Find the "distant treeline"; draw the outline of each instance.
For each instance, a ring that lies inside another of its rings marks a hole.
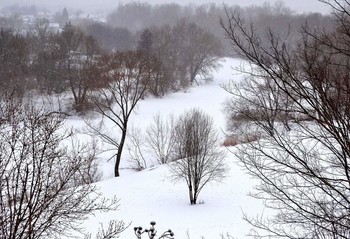
[[[88,94],[97,88],[104,86],[99,83],[102,74],[106,72],[106,55],[135,54],[141,58],[143,69],[150,76],[147,85],[149,94],[160,97],[170,92],[182,90],[199,81],[210,79],[210,72],[218,66],[218,60],[223,56],[233,56],[234,53],[220,25],[220,17],[225,15],[225,11],[236,11],[244,17],[249,16],[254,26],[246,31],[265,31],[269,28],[276,33],[286,46],[297,46],[297,40],[301,37],[298,31],[302,25],[309,28],[321,28],[327,30],[331,24],[331,17],[316,13],[305,15],[295,14],[281,3],[273,5],[266,4],[260,7],[241,8],[237,6],[227,6],[214,4],[181,6],[177,4],[166,4],[153,6],[149,4],[135,2],[121,5],[108,15],[106,22],[70,16],[67,10],[55,14],[55,18],[60,21],[61,25],[65,24],[60,31],[53,30],[48,19],[37,19],[35,24],[24,30],[13,25],[14,17],[0,17],[0,90],[6,90],[14,88],[23,92],[34,90],[44,93],[60,93],[69,91],[73,94],[75,108],[79,109],[88,103]],[[265,34],[267,43],[269,34]]]
[[[79,26],[69,23],[59,32],[52,32],[48,21],[42,20],[36,23],[31,32],[24,33],[9,29],[0,29],[0,91],[10,91],[15,90],[21,94],[35,91],[42,94],[63,93],[70,92],[73,99],[73,107],[77,110],[83,110],[89,106],[89,95],[106,85],[103,80],[108,72],[123,71],[126,66],[113,60],[133,55],[131,65],[135,65],[136,69],[130,69],[129,74],[130,79],[136,71],[148,80],[141,82],[146,85],[147,93],[160,97],[170,92],[182,90],[199,81],[210,80],[211,71],[217,67],[221,54],[221,43],[215,36],[193,23],[182,21],[173,26],[155,27],[151,29],[146,29],[137,35],[127,34],[128,30],[110,27],[93,23],[83,30]],[[131,44],[131,39],[136,41],[136,45]],[[105,40],[109,33],[110,42]],[[126,41],[121,46],[121,40]],[[94,35],[106,31],[101,35]]]
[[[330,16],[326,16],[319,13],[301,14],[297,14],[285,6],[283,2],[278,2],[273,5],[266,3],[261,6],[242,7],[235,5],[229,6],[221,4],[214,4],[192,5],[182,6],[175,3],[171,4],[151,5],[146,3],[134,2],[133,3],[121,4],[107,16],[107,25],[116,28],[123,28],[128,29],[131,33],[136,33],[146,28],[158,27],[166,25],[172,26],[183,20],[194,23],[200,27],[205,29],[221,40],[227,50],[231,49],[229,45],[226,41],[224,33],[219,23],[220,17],[224,15],[225,9],[233,9],[238,12],[244,17],[249,16],[256,30],[269,28],[273,31],[284,35],[289,34],[289,36],[298,37],[300,27],[306,24],[311,28],[323,28],[328,29],[330,26]],[[231,51],[223,51],[227,53]]]
[[[273,32],[279,33],[283,37],[289,34],[289,41],[299,38],[299,29],[306,24],[310,29],[319,28],[329,29],[331,25],[330,16],[318,13],[300,14],[295,13],[281,2],[273,4],[266,3],[260,6],[242,7],[235,5],[214,4],[216,3],[198,5],[192,4],[184,6],[175,3],[155,5],[139,2],[132,2],[120,5],[106,16],[106,21],[82,17],[82,11],[70,12],[68,17],[65,9],[57,11],[53,16],[52,21],[60,23],[61,27],[64,27],[65,22],[70,22],[74,25],[78,26],[88,34],[93,36],[99,43],[102,48],[108,51],[130,50],[135,48],[142,31],[146,29],[165,26],[173,26],[182,21],[193,23],[209,32],[219,39],[224,47],[224,53],[228,55],[231,49],[229,44],[219,23],[220,17],[224,15],[225,9],[233,9],[244,17],[249,16],[254,26],[254,30],[259,31],[262,29],[270,28]],[[22,14],[32,14],[37,17],[39,9],[34,6],[22,6],[14,5],[2,10],[13,13],[8,17],[0,17],[0,28],[19,28],[24,25],[19,16]]]

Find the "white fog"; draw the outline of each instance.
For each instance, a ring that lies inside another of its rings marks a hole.
[[[74,10],[80,9],[84,11],[94,12],[97,11],[109,11],[117,6],[121,3],[136,2],[131,0],[62,0],[58,1],[54,0],[0,0],[0,8],[9,5],[17,4],[22,5],[30,5],[34,4],[38,6],[43,6],[52,9],[61,9],[64,7],[70,8]],[[241,6],[260,5],[266,2],[275,3],[281,0],[272,0],[268,1],[262,0],[228,0],[224,1],[206,0],[176,0],[178,1],[170,0],[149,0],[147,1],[137,1],[140,2],[144,2],[152,4],[177,3],[177,4],[186,5],[191,3],[200,4],[211,3],[213,2],[217,4],[224,3],[230,5],[234,5],[236,4]],[[323,4],[316,0],[284,0],[284,3],[290,8],[297,13],[314,12],[329,13],[329,8]]]

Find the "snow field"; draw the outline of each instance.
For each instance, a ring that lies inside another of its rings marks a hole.
[[[130,239],[135,238],[133,227],[137,226],[148,227],[150,221],[156,221],[159,234],[168,229],[174,230],[176,239],[187,239],[187,232],[191,239],[198,239],[202,237],[209,239],[219,239],[221,234],[228,233],[235,238],[245,238],[251,227],[242,218],[243,212],[253,216],[264,211],[262,203],[246,195],[252,188],[255,182],[237,165],[237,160],[231,152],[226,152],[226,163],[230,170],[226,178],[220,183],[213,182],[205,187],[199,195],[199,204],[190,206],[187,189],[185,182],[174,182],[169,179],[169,168],[165,165],[157,165],[138,172],[127,169],[129,166],[127,149],[125,150],[121,164],[121,177],[113,179],[113,160],[107,162],[103,159],[101,165],[104,180],[97,183],[105,197],[111,197],[115,196],[120,199],[120,209],[114,212],[97,214],[85,222],[82,226],[88,232],[95,232],[102,222],[106,226],[109,220],[123,220],[126,224],[131,223],[129,228],[121,234],[120,239]],[[223,140],[225,127],[225,116],[222,111],[224,102],[231,96],[220,86],[231,80],[240,80],[242,75],[234,73],[232,67],[240,64],[240,60],[227,58],[222,63],[222,67],[213,73],[214,81],[190,88],[187,92],[179,92],[168,95],[160,99],[148,98],[139,102],[137,109],[130,122],[130,126],[134,126],[143,131],[153,121],[153,117],[159,113],[163,118],[171,114],[177,116],[187,110],[194,108],[200,109],[212,116],[220,136]],[[67,126],[82,127],[83,122],[76,119],[67,120]],[[228,151],[223,146],[221,150]],[[107,124],[107,128],[113,126]]]

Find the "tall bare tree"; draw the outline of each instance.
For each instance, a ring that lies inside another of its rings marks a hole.
[[[225,175],[227,168],[224,163],[224,153],[218,149],[218,138],[211,117],[199,110],[193,109],[192,111],[186,112],[177,119],[173,131],[173,144],[175,161],[169,164],[174,180],[185,180],[187,184],[188,188],[190,203],[196,205],[199,194],[205,185],[212,181],[217,181],[222,179]]]
[[[151,93],[161,96],[172,90],[180,90],[185,88],[194,83],[198,83],[201,78],[207,80],[211,77],[210,73],[219,66],[219,59],[221,52],[221,45],[220,40],[213,35],[197,25],[184,20],[173,26],[165,26],[158,28],[153,28],[143,33],[140,43],[144,49],[151,53],[151,59],[153,64],[158,64],[158,76],[152,84]],[[153,46],[146,49],[147,43]]]
[[[0,106],[0,147],[1,151],[0,158],[0,237],[12,239],[29,238],[57,238],[61,236],[70,236],[73,231],[81,232],[80,223],[95,212],[114,210],[118,207],[118,201],[114,199],[107,199],[102,197],[97,187],[84,180],[88,178],[92,154],[83,147],[78,147],[75,141],[75,148],[69,149],[68,143],[72,133],[63,129],[63,116],[52,113],[48,113],[29,104],[24,104],[12,95],[1,99]]]
[[[187,80],[190,84],[197,83],[198,78],[201,77],[208,79],[211,71],[216,69],[220,65],[218,64],[221,54],[221,44],[219,39],[218,39],[212,34],[208,32],[194,23],[179,22],[174,28],[174,35],[181,36],[182,38],[182,43],[179,50],[181,56],[180,61],[183,65],[186,70],[186,74]]]
[[[348,1],[332,1],[322,1],[334,9],[333,28],[331,32],[310,30],[304,26],[299,42],[295,44],[267,29],[265,34],[258,34],[255,27],[235,12],[227,9],[221,23],[237,54],[252,64],[244,71],[249,74],[249,87],[226,88],[246,107],[237,107],[237,104],[228,104],[232,121],[245,118],[247,127],[243,128],[246,134],[250,128],[259,133],[261,140],[244,145],[239,148],[237,156],[251,175],[261,180],[252,196],[263,200],[268,208],[276,209],[276,215],[268,218],[258,217],[254,218],[246,217],[249,222],[256,227],[264,230],[257,236],[265,236],[289,238],[350,238],[350,232],[350,169],[349,165],[350,161],[350,83],[349,70],[350,14]]]
[[[154,39],[153,33],[149,29],[145,29],[141,34],[138,43],[137,50],[142,54],[150,75],[153,75],[148,84],[148,92],[155,96],[160,96],[165,94],[162,91],[162,85],[164,85],[160,82],[164,79],[163,74],[164,76],[164,64],[162,64],[160,57],[156,55],[155,47],[153,43]]]
[[[87,38],[82,30],[68,23],[64,28],[62,32],[59,37],[60,52],[59,67],[58,71],[61,78],[62,84],[67,86],[70,90],[74,98],[74,105],[77,110],[81,110],[86,102],[86,95],[88,87],[89,74],[88,76],[89,68],[93,63],[93,57],[98,51],[97,45],[93,38]]]
[[[96,125],[88,123],[90,130],[96,135],[100,137],[107,143],[113,146],[114,150],[116,150],[115,157],[116,158],[114,171],[115,177],[119,177],[119,167],[127,133],[129,119],[137,104],[145,95],[147,90],[147,84],[152,76],[141,54],[142,53],[130,51],[129,52],[117,53],[106,56],[101,60],[103,73],[101,75],[100,80],[103,87],[97,91],[95,95],[92,99],[96,107],[96,110],[102,117],[100,124]],[[101,128],[107,121],[113,124],[117,129],[113,135],[109,132],[104,132]]]

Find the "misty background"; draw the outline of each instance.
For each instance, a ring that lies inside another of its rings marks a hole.
[[[63,0],[57,1],[53,0],[0,0],[0,8],[15,4],[22,5],[35,5],[53,10],[65,7],[75,10],[80,9],[80,10],[92,12],[109,11],[114,8],[121,4],[132,2],[131,0]],[[261,5],[267,1],[261,0],[236,0],[226,1],[190,0],[151,0],[147,1],[139,1],[144,2],[151,4],[159,4],[174,3],[182,5],[191,4],[199,4],[214,3],[219,4],[224,3],[230,5],[239,5],[243,7],[254,5]],[[324,14],[329,12],[329,8],[324,4],[322,4],[316,0],[285,0],[284,3],[293,11],[298,13],[319,12]],[[277,0],[269,1],[272,4],[279,1]]]
[[[0,58],[0,63],[3,67],[0,71],[0,88],[8,89],[15,88],[24,93],[32,90],[47,94],[62,93],[71,90],[74,98],[72,108],[78,111],[85,110],[86,96],[89,87],[93,88],[97,87],[89,77],[94,75],[90,71],[95,72],[105,63],[102,56],[132,52],[144,54],[149,66],[153,65],[158,74],[154,83],[147,91],[154,96],[161,97],[169,93],[183,90],[199,80],[211,80],[210,72],[217,66],[216,61],[222,57],[237,57],[219,21],[227,10],[238,12],[253,23],[255,32],[266,36],[264,29],[268,28],[277,33],[284,40],[284,44],[289,47],[296,47],[301,38],[299,29],[306,24],[311,29],[331,29],[331,17],[326,12],[327,6],[315,0],[306,2],[298,1],[228,1],[224,3],[207,3],[203,0],[193,3],[183,0],[171,4],[171,0],[163,1],[154,0],[145,2],[107,0],[100,2],[94,0],[80,1],[71,1],[7,0],[0,3],[0,27],[2,31],[0,49],[4,53]],[[269,43],[269,39],[261,39],[261,44]],[[303,11],[295,11],[298,3],[304,7],[297,6]],[[78,86],[79,95],[75,91]],[[72,73],[72,66],[76,71]],[[198,62],[192,62],[198,58]],[[200,66],[205,63],[205,67]]]

